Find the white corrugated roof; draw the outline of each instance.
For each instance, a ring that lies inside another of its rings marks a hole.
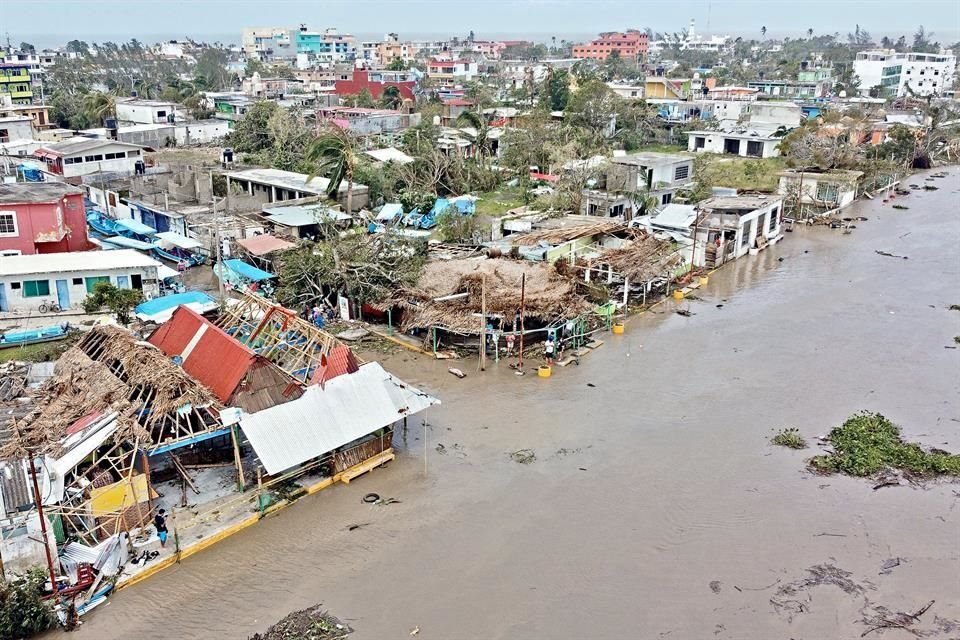
[[[386,147],[388,148],[367,150],[365,153],[369,156],[378,161],[383,162],[393,161],[399,164],[405,164],[413,162],[414,158],[395,148],[391,147]]]
[[[363,364],[356,373],[340,375],[326,382],[324,387],[310,385],[299,399],[252,414],[243,414],[240,426],[269,475],[276,474],[333,450],[440,402],[439,400],[404,383],[385,371],[378,362]]]
[[[102,271],[127,268],[158,267],[162,264],[156,260],[133,249],[120,249],[122,250],[76,252],[24,255],[0,257],[0,277],[21,275],[72,272],[79,271]]]
[[[695,206],[671,203],[667,205],[654,217],[650,221],[653,225],[676,229],[688,229],[697,217],[697,210]]]

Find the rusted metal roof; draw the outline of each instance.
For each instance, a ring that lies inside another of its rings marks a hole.
[[[180,364],[187,373],[207,387],[223,402],[227,402],[258,358],[255,353],[188,307],[180,306],[174,313],[170,320],[157,329],[148,341],[169,356],[180,358]]]
[[[252,254],[258,256],[262,256],[277,251],[295,248],[295,244],[269,234],[264,234],[237,240],[238,244]]]

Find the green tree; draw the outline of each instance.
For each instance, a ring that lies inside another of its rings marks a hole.
[[[241,153],[256,153],[270,148],[272,144],[268,128],[268,124],[271,118],[280,108],[276,102],[261,100],[248,109],[247,114],[237,122],[236,126],[229,136],[229,145]]]
[[[355,169],[358,161],[359,149],[357,141],[349,132],[333,124],[310,144],[306,151],[305,160],[310,169],[308,182],[317,175],[324,175],[329,181],[326,195],[335,200],[343,181],[347,180],[346,207],[347,215],[352,213],[353,182]]]
[[[72,40],[67,43],[65,47],[67,51],[84,55],[89,55],[89,45],[84,41],[76,40]]]
[[[20,51],[26,53],[35,53],[36,51],[35,46],[30,43],[24,41],[20,43],[19,48]]]
[[[374,108],[376,104],[370,90],[365,87],[357,94],[356,101],[356,106],[360,108]]]
[[[489,124],[483,114],[476,111],[463,111],[457,119],[457,127],[473,129],[474,133],[463,132],[465,136],[469,138],[476,148],[478,160],[482,165],[491,153],[491,141],[489,136],[490,130]]]
[[[195,80],[202,80],[203,88],[214,91],[219,91],[229,86],[231,79],[230,74],[227,69],[228,55],[227,51],[221,49],[207,48],[202,51],[198,57],[193,73]]]
[[[0,638],[25,638],[46,631],[54,626],[54,618],[50,609],[42,598],[44,584],[49,576],[45,568],[35,567],[19,580],[0,581]]]
[[[390,71],[404,71],[408,69],[408,63],[403,59],[398,57],[394,57],[387,66],[386,69]]]
[[[259,73],[262,75],[265,71],[266,67],[262,62],[254,58],[251,58],[247,60],[245,68],[244,75],[248,77],[253,75],[255,73]]]
[[[119,288],[108,282],[97,282],[94,287],[93,292],[89,294],[82,304],[85,312],[92,313],[98,312],[105,307],[114,314],[119,323],[126,324],[131,321],[130,312],[142,299],[142,295],[140,291],[133,289],[127,289]]]
[[[461,215],[456,206],[451,205],[437,217],[438,230],[442,241],[454,243],[475,243],[481,228],[475,215]]]
[[[606,138],[615,115],[618,99],[609,87],[601,80],[592,80],[581,84],[570,97],[565,112],[567,122],[571,125],[585,129],[595,140]]]
[[[551,69],[546,80],[547,84],[547,89],[546,93],[549,101],[549,108],[553,111],[561,111],[565,110],[570,96],[570,75],[568,71],[563,69]]]
[[[105,119],[116,116],[116,101],[114,96],[101,92],[93,92],[84,96],[82,110],[88,120],[102,126]]]
[[[380,100],[380,106],[387,109],[399,110],[403,103],[403,99],[398,87],[390,85],[384,88]]]

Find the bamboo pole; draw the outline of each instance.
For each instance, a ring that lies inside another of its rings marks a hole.
[[[480,348],[479,367],[480,371],[485,371],[486,357],[486,290],[485,283],[486,279],[484,274],[481,283],[481,310],[480,333]]]
[[[238,476],[238,491],[242,493],[245,489],[244,475],[243,471],[241,453],[240,455],[239,443],[238,426],[234,424],[231,428],[231,432]]]
[[[520,317],[520,330],[519,353],[519,358],[518,367],[522,371],[523,361],[524,335],[524,322],[525,300],[525,271],[521,278],[521,294]]]

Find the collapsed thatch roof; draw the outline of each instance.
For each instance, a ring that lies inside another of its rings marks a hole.
[[[576,280],[559,273],[554,266],[544,263],[503,259],[469,258],[428,263],[416,286],[399,292],[392,298],[382,303],[380,308],[399,307],[404,309],[403,330],[431,328],[435,326],[466,334],[479,334],[482,305],[482,288],[486,289],[486,309],[488,316],[500,315],[510,324],[521,305],[521,284],[524,279],[524,317],[541,323],[569,319],[588,311],[592,306],[577,291]]]
[[[623,232],[627,229],[627,225],[619,221],[602,220],[595,222],[590,222],[554,228],[543,229],[515,236],[515,243],[519,245],[532,246],[544,242],[551,245],[556,245],[583,237]]]
[[[643,233],[636,236],[634,240],[622,247],[603,251],[596,262],[608,265],[616,272],[633,282],[645,282],[658,277],[671,275],[682,257],[671,241],[656,238],[650,234]]]
[[[56,455],[69,426],[85,416],[95,413],[118,412],[120,427],[115,437],[139,442],[145,448],[220,427],[215,413],[222,407],[214,395],[152,345],[138,340],[126,330],[116,327],[103,326],[95,328],[61,357],[56,366],[54,375],[44,383],[33,397],[34,408],[22,418],[4,425],[4,442],[0,452],[0,458],[23,457],[29,449]]]

